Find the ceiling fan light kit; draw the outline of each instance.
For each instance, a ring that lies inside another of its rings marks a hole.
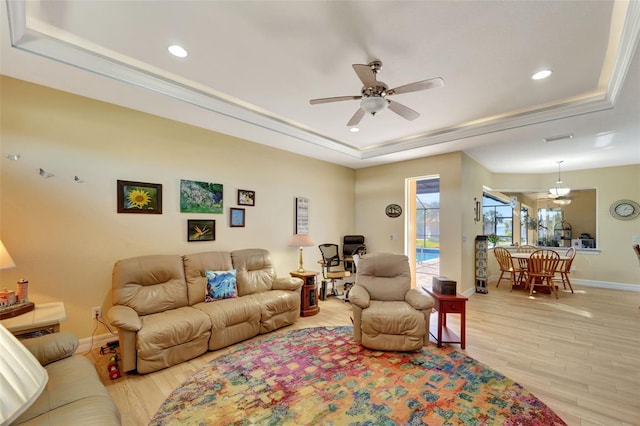
[[[377,80],[376,76],[380,72],[382,65],[381,61],[376,60],[366,64],[353,64],[352,67],[363,85],[360,96],[344,96],[314,99],[310,100],[310,105],[351,100],[361,100],[360,107],[346,125],[350,127],[358,124],[367,112],[374,116],[380,112],[388,108],[395,113],[408,120],[414,120],[420,116],[420,114],[407,106],[385,99],[388,96],[425,90],[444,86],[444,80],[440,77],[416,82],[408,84],[391,89],[383,82]]]
[[[560,197],[553,200],[553,203],[556,204],[563,206],[569,205],[570,204],[572,200],[567,198],[562,198]]]
[[[383,98],[378,96],[363,98],[361,102],[360,107],[367,113],[374,115],[386,109],[388,105],[388,101]]]

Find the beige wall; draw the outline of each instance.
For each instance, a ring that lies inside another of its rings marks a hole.
[[[640,268],[632,248],[634,238],[640,238],[640,218],[625,221],[614,219],[609,213],[609,206],[615,201],[621,199],[629,199],[640,201],[640,165],[565,172],[561,173],[563,180],[568,186],[583,189],[592,188],[596,189],[596,227],[598,254],[578,254],[574,263],[575,270],[572,274],[572,278],[599,282],[604,285],[613,284],[627,284],[640,286]],[[495,188],[508,189],[503,182],[509,182],[513,189],[536,189],[545,188],[556,179],[553,174],[539,175],[494,174],[489,186]],[[490,263],[490,270],[495,273],[497,265]]]
[[[1,81],[0,236],[18,266],[0,272],[0,286],[13,288],[20,277],[29,278],[31,299],[39,303],[64,300],[68,317],[62,328],[87,338],[92,332],[91,306],[102,306],[105,311],[111,304],[110,280],[113,261],[125,257],[157,253],[191,253],[200,251],[260,247],[271,250],[280,276],[297,267],[297,249],[286,247],[293,230],[295,196],[310,198],[310,233],[316,244],[327,242],[341,243],[343,234],[365,234],[369,251],[405,252],[406,213],[393,220],[383,213],[389,203],[405,205],[405,179],[439,174],[441,182],[441,274],[458,281],[461,292],[474,288],[474,237],[482,232],[481,223],[473,222],[473,199],[482,197],[483,185],[500,189],[500,182],[510,181],[515,189],[546,188],[556,175],[493,175],[461,152],[362,169],[356,171],[119,107],[3,77]],[[625,221],[614,220],[608,213],[609,204],[620,198],[640,199],[640,165],[563,173],[563,180],[572,186],[597,189],[597,230],[600,255],[577,256],[575,277],[608,283],[640,284],[640,269],[631,249],[632,237],[640,235],[640,219]],[[116,214],[116,179],[163,183],[163,215]],[[179,212],[179,179],[199,180],[224,184],[224,211],[223,215],[183,214]],[[186,243],[186,219],[207,217],[216,220],[216,242]],[[236,189],[256,190],[256,207],[246,207],[246,228],[229,228],[228,208],[236,205]],[[317,270],[318,247],[308,247],[304,253],[305,267]],[[46,180],[37,174],[40,167],[57,175]],[[19,152],[23,157],[15,163],[4,156]],[[86,182],[79,185],[73,181],[75,174]]]
[[[440,175],[441,183],[441,249],[440,274],[456,280],[460,291],[471,290],[475,286],[474,255],[474,237],[482,232],[481,224],[473,221],[473,197],[481,199],[483,187],[507,189],[503,184],[508,181],[514,190],[547,188],[549,182],[555,182],[555,173],[541,175],[493,174],[462,153],[453,153],[363,169],[356,171],[356,231],[366,236],[369,251],[385,251],[403,253],[405,248],[406,214],[394,220],[385,216],[384,207],[390,203],[402,204],[405,197],[405,179],[413,177]],[[640,268],[631,247],[634,237],[640,237],[640,219],[625,221],[613,219],[609,213],[609,206],[613,201],[623,198],[640,200],[640,165],[562,173],[563,181],[577,188],[597,188],[596,204],[597,240],[600,251],[596,254],[578,254],[574,263],[573,278],[605,286],[640,285]],[[495,275],[498,269],[491,255],[489,273]],[[396,235],[399,239],[391,240],[390,235]]]
[[[0,236],[18,267],[0,271],[0,286],[14,289],[19,278],[29,278],[31,299],[36,303],[64,300],[68,318],[62,328],[83,338],[91,335],[93,324],[90,317],[92,306],[102,306],[105,312],[111,304],[111,274],[113,263],[119,258],[158,253],[186,253],[256,247],[272,251],[279,276],[297,268],[298,249],[286,246],[294,230],[294,197],[303,196],[310,199],[310,234],[316,244],[341,241],[343,235],[354,233],[355,172],[351,169],[297,155],[138,112],[3,77],[1,83],[1,159]],[[163,215],[116,214],[116,183],[119,179],[163,184]],[[179,213],[179,183],[181,178],[224,184],[224,213],[220,215]],[[216,220],[216,242],[186,242],[187,218],[210,218]],[[229,228],[229,208],[237,205],[236,189],[256,190],[256,207],[246,207],[246,228]],[[319,270],[316,261],[320,257],[317,247],[307,247],[303,253],[306,269]],[[38,175],[39,167],[56,175],[45,180]],[[12,153],[21,153],[21,161],[10,161],[4,157]],[[75,174],[86,182],[79,184],[73,181]],[[97,334],[106,332],[101,326]]]
[[[483,175],[483,169],[464,154],[458,152],[449,154],[356,170],[356,231],[366,236],[368,251],[404,253],[406,244],[405,233],[408,228],[406,211],[400,218],[388,218],[384,212],[385,206],[393,202],[404,206],[406,179],[411,178],[438,175],[440,179],[440,243],[441,251],[440,270],[441,274],[459,282],[459,289],[465,290],[474,286],[473,257],[473,242],[476,234],[481,231],[481,227],[473,222],[473,197],[482,197],[482,179],[478,179],[478,175]],[[398,237],[391,241],[391,235]]]

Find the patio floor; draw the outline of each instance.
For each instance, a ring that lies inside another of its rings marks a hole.
[[[424,285],[431,287],[432,281],[432,277],[440,275],[439,270],[439,258],[419,262],[416,266],[416,287],[419,288]]]

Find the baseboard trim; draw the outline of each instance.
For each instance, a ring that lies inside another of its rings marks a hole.
[[[583,286],[609,289],[627,291],[636,292],[640,292],[640,285],[610,282],[597,281],[593,281],[577,279],[571,279],[572,284]]]
[[[117,334],[106,333],[101,335],[79,339],[79,345],[76,353],[86,353],[93,349],[99,348],[109,342],[116,341],[119,339]]]

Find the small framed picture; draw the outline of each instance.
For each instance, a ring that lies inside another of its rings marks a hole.
[[[215,241],[215,220],[188,220],[188,227],[187,240],[188,242],[201,241]]]
[[[245,225],[245,209],[239,208],[230,208],[230,227],[244,227]]]
[[[238,199],[237,203],[238,205],[247,206],[255,206],[255,191],[252,191],[239,189],[238,192]]]
[[[158,184],[117,180],[117,213],[124,213],[153,214],[162,214],[162,185]]]

